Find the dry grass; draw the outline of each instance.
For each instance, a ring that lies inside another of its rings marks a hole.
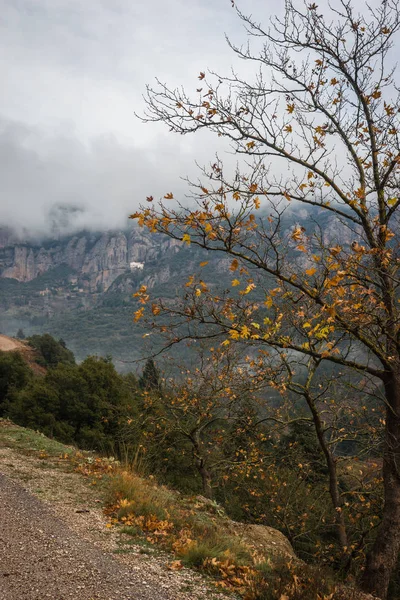
[[[123,525],[126,533],[173,553],[175,558],[171,568],[178,569],[184,566],[194,567],[213,577],[217,586],[224,589],[235,591],[248,600],[320,600],[334,598],[335,588],[332,577],[328,572],[305,565],[290,557],[277,556],[271,548],[271,555],[262,555],[243,539],[232,534],[232,523],[218,506],[208,502],[199,502],[198,498],[190,499],[126,470],[118,472],[110,478],[108,493],[108,511],[111,526]]]

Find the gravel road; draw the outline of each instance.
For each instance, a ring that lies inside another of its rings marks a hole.
[[[144,600],[173,600],[172,596],[160,585],[156,588],[146,582],[146,572],[133,572],[117,561],[109,554],[102,551],[81,538],[62,521],[56,517],[46,505],[19,485],[0,473],[0,600],[43,600],[47,598],[54,600]]]

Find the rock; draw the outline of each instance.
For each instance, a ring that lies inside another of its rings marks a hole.
[[[224,509],[214,501],[201,495],[196,497],[194,506],[197,510],[200,508],[212,515],[216,515],[220,517],[225,517],[224,524],[227,530],[227,534],[239,537],[244,543],[266,558],[278,557],[282,557],[298,560],[294,551],[289,541],[283,533],[269,526],[254,524],[249,524],[232,521],[227,517]]]
[[[232,521],[230,527],[231,533],[237,536],[261,555],[267,557],[265,558],[283,556],[289,558],[298,560],[292,547],[288,539],[279,531],[271,527],[263,525],[241,523]]]

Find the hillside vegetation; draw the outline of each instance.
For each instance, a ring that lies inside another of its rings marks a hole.
[[[55,441],[29,429],[19,427],[6,420],[0,419],[0,453],[7,449],[20,454],[14,466],[21,469],[25,478],[35,477],[34,471],[46,473],[49,469],[59,471],[61,476],[51,476],[58,480],[58,490],[47,487],[56,484],[41,478],[41,492],[48,494],[49,500],[55,495],[62,497],[63,473],[79,473],[83,478],[83,484],[74,485],[81,499],[71,497],[69,503],[81,505],[83,493],[87,505],[92,509],[78,512],[92,513],[94,497],[102,496],[105,519],[103,526],[119,535],[118,551],[126,554],[140,552],[151,557],[156,552],[164,553],[169,570],[178,572],[185,567],[194,568],[206,574],[217,589],[251,600],[313,599],[363,599],[355,590],[338,585],[328,570],[307,566],[296,557],[288,541],[277,531],[268,527],[240,524],[230,520],[221,506],[200,496],[186,496],[139,476],[126,466],[110,458],[101,458]]]
[[[347,442],[344,435],[338,466],[339,482],[352,549],[344,558],[335,533],[336,514],[329,495],[329,478],[323,454],[305,417],[303,405],[291,397],[293,418],[282,422],[286,408],[273,393],[267,413],[265,390],[261,396],[257,381],[250,381],[234,355],[228,361],[214,349],[212,361],[201,354],[196,368],[174,379],[161,376],[153,360],[148,360],[140,377],[118,373],[109,358],[89,357],[77,365],[63,342],[46,335],[23,342],[36,351],[36,360],[43,365],[41,373],[35,374],[22,355],[14,351],[0,353],[0,414],[21,426],[42,432],[51,439],[116,458],[124,467],[114,469],[114,462],[86,461],[83,470],[89,478],[97,470],[102,477],[111,464],[113,477],[107,488],[109,524],[123,526],[125,531],[143,541],[149,539],[176,555],[176,566],[193,565],[216,575],[229,587],[242,590],[245,597],[278,600],[285,594],[290,598],[317,598],[314,580],[326,590],[324,582],[352,581],[360,573],[360,562],[373,539],[374,527],[379,521],[382,494],[379,463],[371,446],[367,454],[361,455],[367,417],[360,417],[358,438]],[[290,560],[279,561],[279,577],[269,563],[273,548],[265,555],[265,546],[278,547]],[[299,560],[306,561],[311,567],[310,574],[303,563],[300,570],[307,578],[307,584],[298,571]],[[294,584],[299,578],[302,597]],[[250,535],[253,551],[245,544]],[[321,569],[321,582],[314,568]],[[255,589],[265,590],[257,597]],[[292,596],[286,591],[294,585]],[[188,501],[185,496],[198,498]]]

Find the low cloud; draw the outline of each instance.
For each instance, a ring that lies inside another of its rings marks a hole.
[[[191,149],[175,136],[161,136],[155,139],[150,147],[137,147],[119,142],[114,136],[98,136],[85,145],[75,137],[66,135],[48,135],[39,129],[20,123],[0,119],[0,179],[1,183],[0,224],[10,226],[23,234],[44,235],[56,230],[65,233],[84,228],[101,229],[125,227],[128,223],[128,217],[149,194],[157,198],[172,190],[176,197],[183,197],[188,188],[180,177],[195,170]]]

